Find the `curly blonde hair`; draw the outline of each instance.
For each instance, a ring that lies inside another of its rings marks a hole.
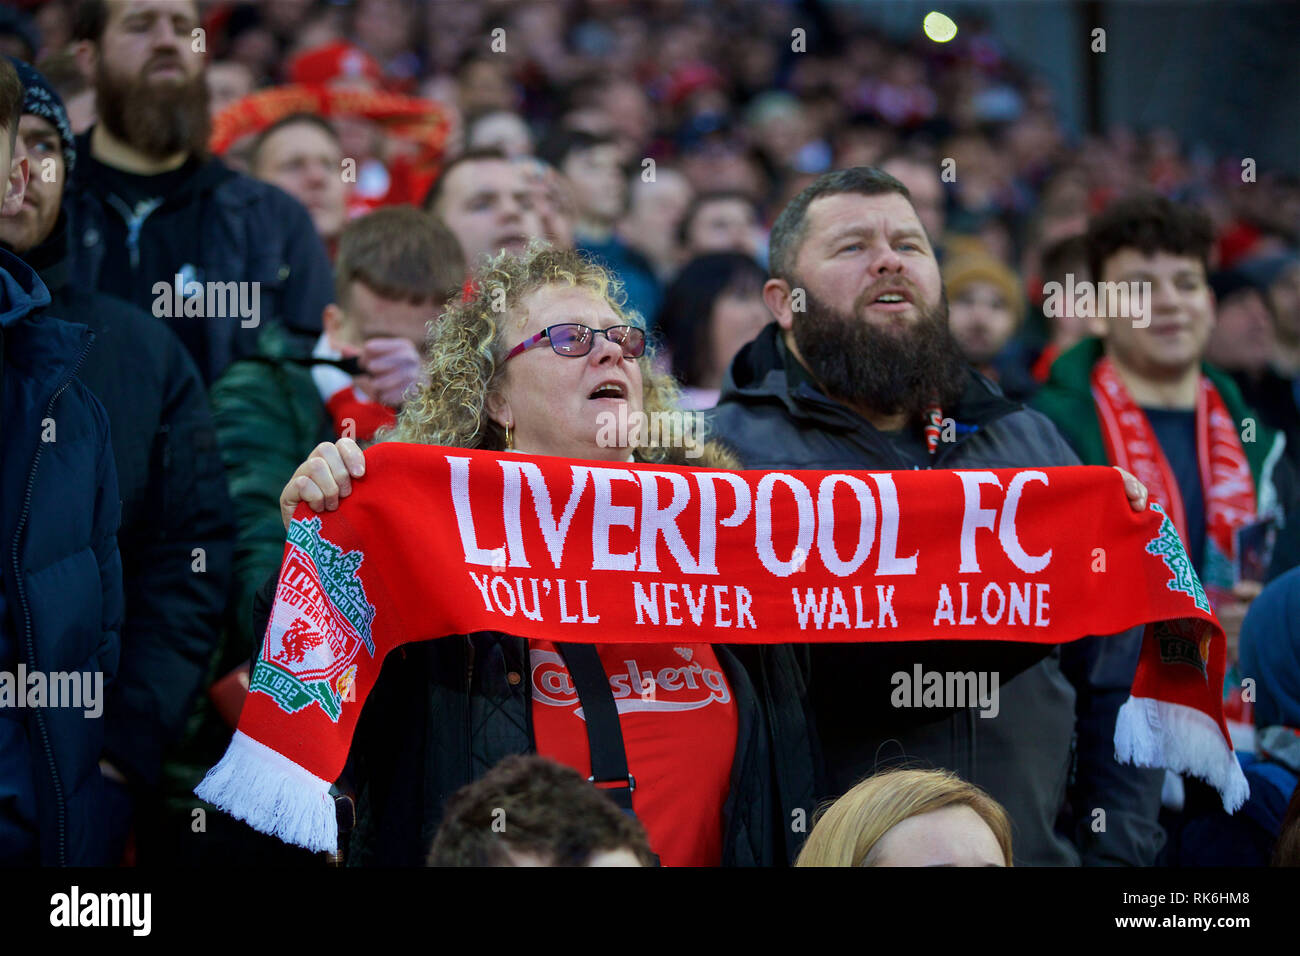
[[[643,326],[638,316],[627,313],[622,285],[602,267],[569,250],[557,249],[535,239],[521,255],[499,254],[474,277],[472,296],[451,302],[430,333],[427,368],[429,383],[405,403],[395,425],[378,436],[382,440],[490,450],[505,450],[505,432],[488,414],[488,398],[502,386],[509,333],[516,330],[522,300],[544,287],[559,286],[584,290],[609,304],[622,323]],[[651,347],[638,360],[643,383],[643,410],[647,415],[677,410],[681,392],[672,377],[655,369]],[[651,445],[634,449],[637,459],[644,461],[737,468],[734,456],[710,441],[700,459],[687,463],[679,449]]]

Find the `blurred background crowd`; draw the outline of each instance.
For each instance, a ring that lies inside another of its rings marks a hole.
[[[1258,102],[1256,113],[1234,116],[1235,143],[1218,134],[1223,104],[1187,136],[1155,123],[1139,128],[1125,122],[1136,111],[1108,108],[1094,78],[1077,65],[1064,80],[1056,56],[1133,66],[1134,58],[1104,45],[1129,44],[1152,23],[1168,28],[1147,39],[1146,53],[1159,68],[1144,89],[1126,88],[1122,100],[1157,99],[1171,72],[1192,73],[1187,21],[1199,17],[1198,41],[1215,29],[1214,4],[1185,7],[1135,4],[1005,4],[956,6],[958,32],[950,42],[936,43],[923,33],[921,4],[648,0],[637,2],[450,0],[264,0],[200,3],[215,150],[228,164],[283,187],[306,205],[328,245],[347,219],[383,204],[421,201],[439,167],[464,151],[499,150],[509,157],[537,157],[533,212],[547,221],[491,224],[466,255],[471,265],[503,233],[563,235],[619,272],[633,304],[681,353],[696,345],[674,368],[707,404],[731,355],[765,322],[754,263],[765,264],[766,229],[786,202],[824,171],[856,165],[881,165],[904,182],[941,251],[961,254],[951,289],[962,339],[1015,397],[1025,397],[1046,374],[1046,362],[1080,333],[1053,326],[1041,316],[1042,284],[1076,267],[1063,243],[1112,198],[1145,186],[1205,209],[1215,224],[1219,267],[1250,266],[1233,283],[1251,302],[1220,335],[1214,352],[1232,370],[1263,375],[1277,338],[1296,348],[1300,276],[1294,259],[1300,219],[1298,156],[1276,147],[1296,130],[1270,127],[1272,95],[1294,85],[1294,71],[1279,75],[1245,65],[1274,49],[1223,52],[1220,93]],[[94,123],[94,80],[81,74],[71,52],[74,4],[51,0],[20,5],[3,13],[5,50],[38,63],[67,103],[74,134]],[[1244,4],[1237,20],[1255,21],[1253,43],[1278,22],[1279,5]],[[1042,52],[1017,59],[1002,40],[1019,18],[1040,24],[1016,39]],[[299,113],[326,114],[326,123],[299,123],[266,141],[267,127]],[[1184,76],[1188,100],[1199,96],[1196,77]],[[704,254],[724,257],[687,268]],[[1108,32],[1098,49],[1094,24]]]
[[[245,692],[256,593],[283,554],[279,490],[317,444],[349,437],[363,443],[392,422],[412,384],[428,384],[425,323],[474,290],[469,276],[489,257],[540,240],[579,251],[612,271],[652,334],[690,409],[714,407],[736,353],[773,321],[763,297],[772,224],[799,193],[831,170],[877,166],[905,185],[941,266],[952,332],[966,360],[1017,403],[1034,399],[1059,356],[1104,328],[1072,307],[1071,285],[1096,279],[1085,235],[1090,223],[1119,197],[1151,193],[1207,214],[1214,329],[1202,357],[1229,376],[1261,424],[1286,436],[1286,456],[1300,466],[1300,140],[1295,9],[1290,3],[950,3],[946,34],[919,3],[836,0],[129,0],[9,0],[0,11],[0,52],[22,62],[24,144],[32,170],[26,206],[0,227],[0,239],[51,291],[51,313],[89,325],[99,337],[78,373],[107,409],[122,503],[123,663],[110,703],[102,758],[93,744],[77,757],[108,780],[113,859],[254,860],[246,838],[181,847],[197,777],[222,752]],[[218,323],[191,308],[193,281],[260,287],[261,323]],[[35,805],[35,792],[4,789],[27,759],[14,726],[0,718],[0,807]],[[59,834],[90,814],[71,793]],[[1253,716],[1238,694],[1229,717],[1248,736]],[[150,810],[167,798],[177,811],[167,835]],[[69,536],[51,505],[46,540]],[[0,630],[0,666],[20,654]],[[1276,672],[1300,681],[1295,655]],[[266,841],[268,859],[292,853]],[[238,827],[212,813],[212,830]]]

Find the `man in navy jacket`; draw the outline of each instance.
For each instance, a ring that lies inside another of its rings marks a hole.
[[[63,102],[41,74],[27,64],[13,60],[26,92],[19,132],[30,166],[53,174],[31,177],[20,214],[0,220],[0,246],[18,254],[38,275],[52,298],[46,314],[88,326],[95,336],[77,375],[103,404],[109,419],[123,515],[117,537],[122,561],[125,605],[120,669],[107,703],[104,771],[109,780],[110,824],[124,846],[135,806],[137,858],[143,861],[160,816],[150,805],[161,781],[164,754],[181,736],[216,647],[231,578],[235,527],[214,427],[201,377],[181,342],[162,321],[113,296],[88,288],[68,271],[66,215],[60,211],[66,177],[78,158]]]
[[[101,812],[105,785],[99,766],[104,741],[103,692],[117,669],[123,604],[120,560],[115,537],[121,511],[106,411],[75,376],[93,338],[87,328],[33,314],[50,302],[49,293],[32,269],[8,253],[0,251],[0,446],[0,541],[5,546],[0,576],[0,865],[102,865],[108,863]],[[14,152],[24,90],[11,63],[0,57],[0,172],[5,179],[0,215],[14,215],[21,207],[29,170],[25,151]],[[84,691],[74,706],[70,696],[73,686]]]

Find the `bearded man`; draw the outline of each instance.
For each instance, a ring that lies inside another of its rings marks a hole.
[[[775,320],[735,357],[712,419],[713,433],[751,469],[899,470],[921,468],[981,469],[1078,465],[1078,459],[1047,418],[1005,398],[994,384],[969,367],[948,328],[947,301],[932,243],[902,183],[876,168],[856,167],[825,174],[799,194],[777,218],[770,240],[771,275],[762,293]],[[1127,695],[1136,662],[1137,641],[1087,637],[1060,647],[1007,642],[933,641],[799,647],[826,768],[825,797],[837,797],[867,775],[900,760],[948,769],[984,788],[1007,809],[1014,823],[1017,864],[1152,863],[1164,839],[1142,770],[1115,763],[1113,741],[1117,710]],[[978,706],[915,709],[896,705],[894,674],[912,675],[918,664],[923,672],[989,674],[999,685],[997,716],[982,716]],[[749,667],[764,667],[769,648],[740,649]],[[1136,508],[1144,493],[1132,483],[1127,490]]]
[[[117,295],[167,321],[185,344],[209,386],[233,360],[255,353],[260,330],[275,322],[313,343],[321,331],[320,316],[332,297],[331,271],[325,249],[304,206],[279,189],[233,171],[208,154],[209,118],[204,39],[193,0],[82,0],[76,11],[73,49],[82,72],[94,77],[98,122],[77,140],[80,162],[66,202],[69,217],[70,273],[92,288]]]

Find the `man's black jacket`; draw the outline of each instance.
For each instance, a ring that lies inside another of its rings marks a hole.
[[[254,354],[261,327],[276,322],[313,344],[320,333],[323,308],[333,300],[332,272],[326,251],[304,206],[276,187],[234,171],[213,157],[196,162],[195,169],[176,191],[134,225],[138,256],[136,287],[149,291],[157,281],[173,285],[173,245],[183,242],[197,249],[193,278],[202,282],[259,282],[259,324],[247,327],[239,317],[184,317],[167,319],[192,355],[205,385],[210,386],[233,360]],[[69,269],[78,286],[91,291],[104,287],[103,265],[108,237],[126,228],[121,210],[92,181],[91,130],[77,138],[78,155],[88,160],[78,163],[63,200],[69,220]],[[134,305],[156,316],[152,292],[131,299]]]

